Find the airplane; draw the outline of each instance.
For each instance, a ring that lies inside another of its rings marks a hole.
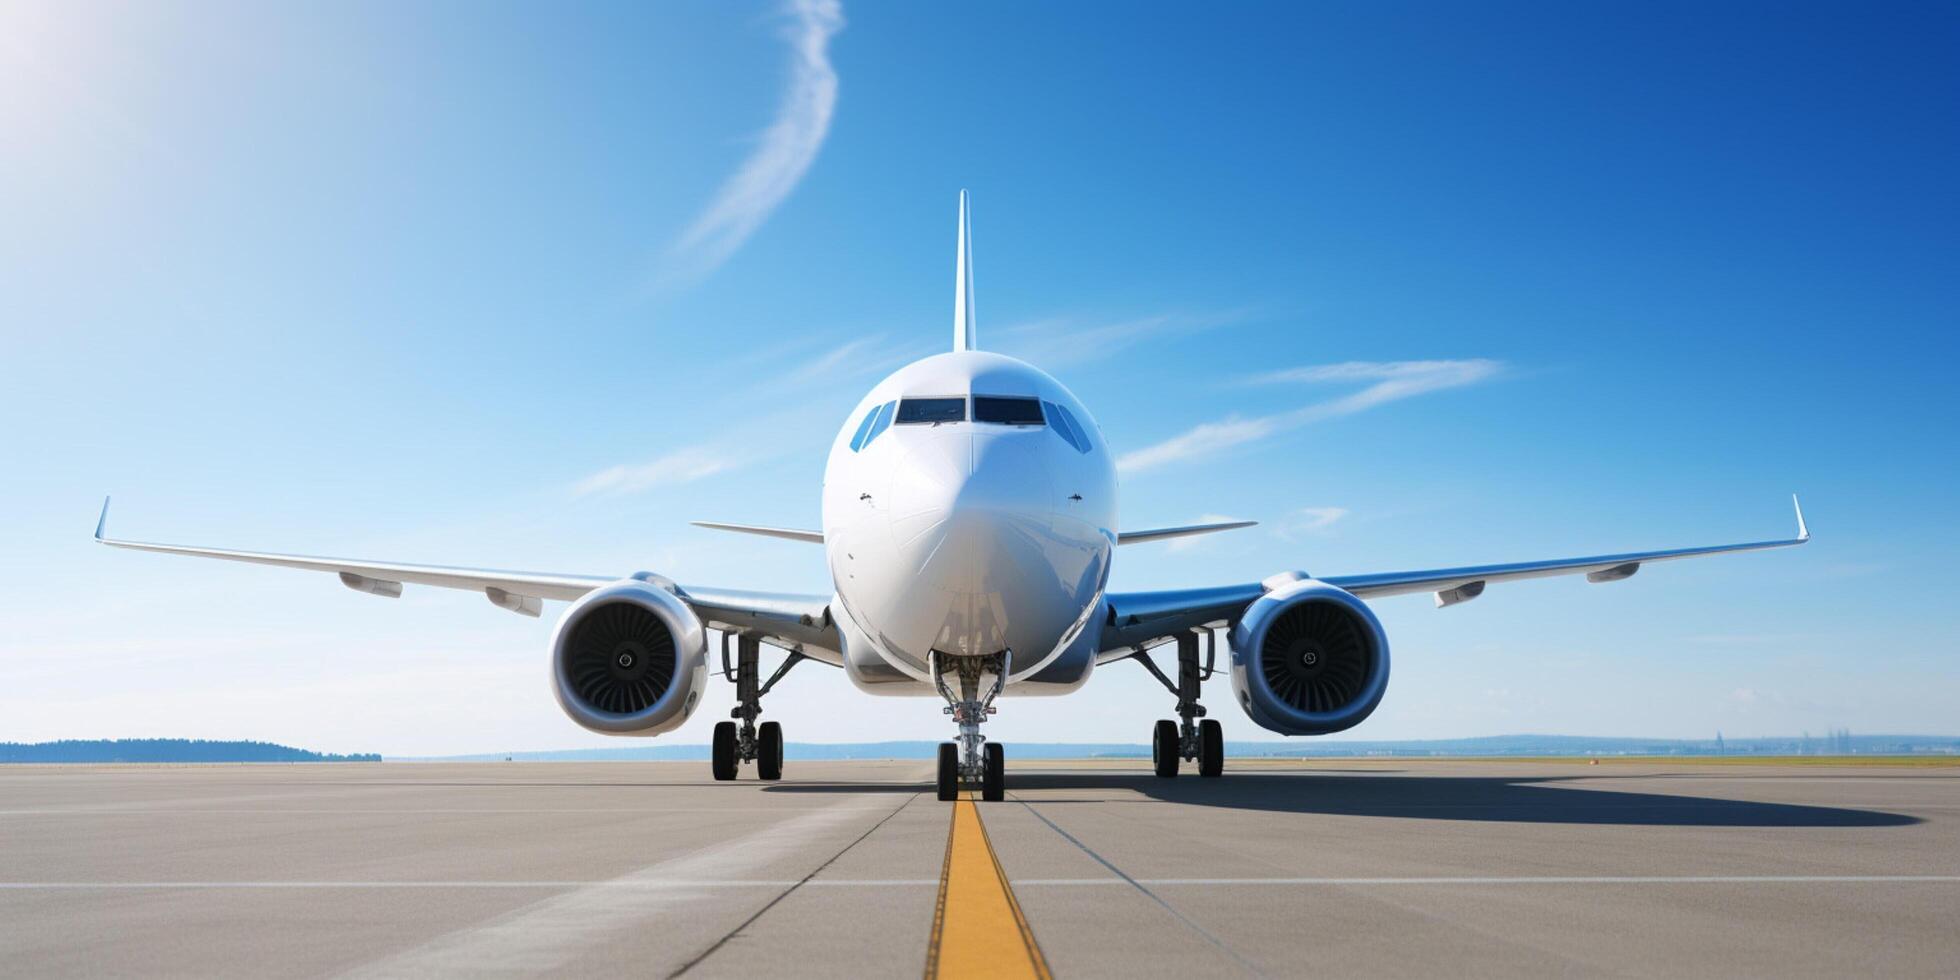
[[[710,674],[708,632],[718,631],[720,674],[736,684],[737,707],[713,729],[711,770],[715,780],[736,779],[740,763],[752,763],[762,781],[782,777],[784,742],[779,722],[757,723],[763,697],[794,667],[807,659],[841,667],[859,690],[876,695],[939,697],[958,730],[937,752],[936,790],[942,801],[977,783],[983,800],[1004,799],[1004,748],[980,733],[1002,694],[1055,696],[1079,690],[1099,666],[1134,659],[1174,695],[1177,720],[1156,720],[1152,740],[1154,774],[1168,778],[1192,761],[1203,778],[1223,773],[1223,730],[1201,702],[1201,685],[1217,671],[1219,634],[1224,632],[1233,697],[1255,725],[1285,735],[1321,735],[1352,728],[1377,709],[1389,680],[1389,639],[1367,600],[1430,591],[1438,608],[1475,600],[1494,582],[1579,574],[1595,584],[1627,579],[1650,562],[1801,545],[1811,537],[1795,495],[1797,535],[1789,539],[1524,562],[1329,576],[1287,570],[1258,581],[1151,592],[1110,592],[1106,585],[1119,547],[1249,527],[1250,521],[1120,531],[1113,455],[1092,413],[1058,381],[1029,363],[978,348],[967,194],[960,192],[952,349],[906,365],[873,386],[847,418],[830,448],[823,481],[820,531],[702,521],[699,526],[823,546],[832,582],[829,594],[776,594],[693,585],[643,570],[626,575],[551,574],[315,557],[120,540],[106,537],[107,498],[94,537],[108,546],[328,572],[359,593],[398,598],[406,583],[474,591],[510,612],[537,618],[546,600],[569,601],[550,640],[551,686],[565,714],[589,731],[647,737],[676,729],[698,708]],[[764,643],[787,654],[768,678],[760,676],[760,650]],[[1155,663],[1154,653],[1175,647],[1175,681]]]

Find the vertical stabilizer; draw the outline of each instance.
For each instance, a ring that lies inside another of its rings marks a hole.
[[[978,350],[975,323],[967,192],[962,188],[959,199],[958,237],[956,280],[956,303],[953,351]]]

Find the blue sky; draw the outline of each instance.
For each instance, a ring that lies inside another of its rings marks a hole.
[[[148,4],[12,4],[0,9],[0,494],[0,739],[118,736],[252,737],[332,749],[419,753],[612,744],[563,718],[545,686],[548,628],[461,593],[421,590],[381,602],[320,576],[106,551],[85,540],[102,493],[117,494],[113,530],[131,537],[390,559],[598,573],[651,568],[686,582],[815,592],[828,588],[818,548],[693,530],[690,518],[815,526],[824,449],[852,404],[885,371],[949,342],[955,191],[971,188],[981,345],[1035,359],[1079,393],[1124,457],[1122,518],[1133,527],[1242,516],[1263,525],[1195,543],[1124,548],[1112,584],[1121,589],[1242,581],[1293,568],[1332,574],[1755,539],[1789,533],[1788,491],[1802,491],[1817,540],[1804,550],[1653,567],[1620,584],[1522,583],[1441,612],[1420,595],[1378,603],[1396,652],[1388,698],[1355,738],[1439,737],[1527,731],[1696,737],[1825,730],[1955,732],[1960,627],[1945,568],[1956,546],[1954,332],[1960,308],[1960,15],[1945,5],[1629,4],[922,5]],[[947,727],[932,701],[860,698],[836,671],[803,667],[768,703],[796,741],[939,738]],[[1132,665],[1114,665],[1075,698],[1007,703],[992,733],[1003,740],[1139,740],[1172,700]],[[675,741],[703,741],[730,694],[723,684]],[[1263,737],[1219,691],[1230,737]]]

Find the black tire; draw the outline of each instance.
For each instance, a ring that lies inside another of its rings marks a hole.
[[[958,797],[960,786],[958,748],[954,743],[941,743],[938,748],[937,797],[940,801],[955,801]]]
[[[762,723],[759,727],[757,742],[757,774],[761,780],[772,781],[781,779],[783,764],[783,738],[780,724],[772,721]]]
[[[1222,773],[1224,746],[1222,727],[1218,721],[1207,719],[1200,722],[1199,773],[1201,777],[1212,778],[1219,777]]]
[[[983,758],[984,762],[982,788],[982,800],[997,802],[1004,800],[1004,747],[997,743],[985,743],[983,747]]]
[[[718,781],[728,781],[736,778],[737,770],[736,745],[736,725],[731,721],[724,721],[716,724],[713,734],[711,755],[713,778]]]
[[[1181,756],[1180,735],[1177,723],[1167,719],[1160,719],[1155,726],[1152,744],[1156,775],[1161,778],[1171,778],[1177,776]]]

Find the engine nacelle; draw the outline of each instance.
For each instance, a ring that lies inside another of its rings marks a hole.
[[[1373,712],[1383,696],[1389,676],[1389,649],[1385,632],[1371,610],[1355,595],[1315,579],[1303,578],[1270,591],[1250,605],[1230,634],[1231,676],[1236,698],[1250,717],[1263,728],[1290,735],[1328,734],[1355,726]]]
[[[552,642],[553,690],[563,710],[582,727],[605,734],[652,736],[680,726],[698,705],[707,681],[705,629],[699,618],[675,594],[648,577],[626,579],[592,591],[571,604],[557,625]]]

